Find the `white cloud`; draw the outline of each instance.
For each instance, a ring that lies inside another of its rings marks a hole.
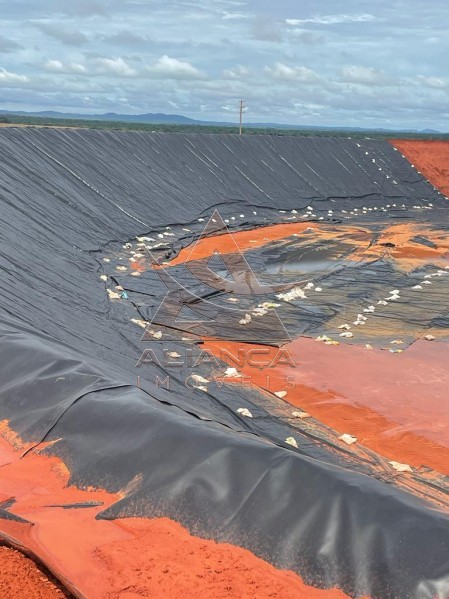
[[[107,74],[114,75],[122,77],[132,77],[137,75],[136,71],[126,63],[124,59],[120,57],[116,58],[99,58],[95,60],[100,70],[100,74]]]
[[[418,80],[422,82],[425,86],[430,87],[436,89],[440,89],[444,90],[449,89],[449,78],[443,78],[432,76],[425,76],[419,75]]]
[[[368,22],[376,20],[376,17],[370,14],[338,14],[334,15],[318,15],[305,19],[286,19],[286,24],[292,26],[296,26],[309,23],[310,24],[332,25],[336,24],[358,22]]]
[[[45,34],[59,41],[63,44],[69,46],[80,46],[88,42],[87,36],[83,33],[72,28],[70,29],[63,27],[58,23],[44,22],[33,22],[32,24]]]
[[[4,67],[0,67],[0,85],[4,84],[27,83],[29,81],[28,77],[11,72],[7,71]]]
[[[86,73],[87,69],[84,65],[77,63],[69,63],[65,64],[59,60],[48,60],[43,66],[44,69],[53,72],[65,73],[82,74]]]
[[[306,83],[314,83],[318,82],[320,78],[316,72],[304,66],[299,66],[291,67],[279,62],[273,67],[266,66],[264,70],[265,72],[275,79],[283,81],[296,81]]]
[[[222,77],[225,79],[238,80],[245,79],[249,76],[250,72],[249,68],[242,65],[239,65],[235,67],[230,69],[225,69],[222,73]]]
[[[164,55],[152,66],[147,68],[148,73],[156,78],[167,79],[199,79],[204,77],[198,69],[188,62],[169,57],[168,55]]]
[[[221,11],[222,19],[227,20],[241,20],[249,18],[249,15],[241,13],[235,12]]]
[[[371,67],[367,67],[352,65],[344,66],[341,72],[342,78],[344,82],[365,85],[386,85],[390,82],[383,72],[383,71]]]

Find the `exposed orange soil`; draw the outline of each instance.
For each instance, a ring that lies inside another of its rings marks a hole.
[[[7,599],[63,599],[66,595],[52,582],[41,572],[34,562],[16,550],[0,546],[0,597]]]
[[[285,401],[304,410],[318,420],[342,434],[348,433],[357,437],[359,443],[387,458],[416,467],[427,466],[441,473],[449,475],[449,419],[448,400],[449,378],[449,345],[442,343],[417,342],[400,355],[378,350],[369,350],[353,345],[328,346],[311,339],[300,338],[285,346],[295,361],[295,368],[280,364],[273,368],[256,368],[246,364],[237,368],[256,385],[272,392],[287,391]],[[207,341],[204,346],[220,358],[224,348],[237,357],[239,348],[257,347],[235,342]],[[286,381],[286,377],[293,377],[294,389]],[[271,348],[271,360],[278,348]]]
[[[1,470],[0,503],[14,497],[17,501],[8,510],[30,521],[32,525],[0,519],[0,532],[21,543],[41,558],[77,595],[92,599],[124,599],[180,597],[195,598],[201,596],[213,599],[248,597],[290,599],[343,599],[347,596],[339,590],[319,590],[306,585],[294,572],[278,570],[243,548],[194,537],[179,524],[165,518],[150,520],[143,519],[95,520],[97,514],[120,498],[123,494],[111,494],[98,489],[82,490],[68,485],[69,472],[61,460],[31,451],[21,460],[19,449],[20,441],[3,423],[2,430],[15,444],[16,449],[0,435],[0,464]],[[103,502],[102,506],[73,509],[64,509],[55,505],[78,503],[83,502]]]
[[[390,143],[400,151],[415,167],[419,171],[436,187],[447,197],[449,194],[449,142],[445,141],[427,141],[405,140],[390,140]]]
[[[188,262],[210,258],[214,253],[229,254],[259,247],[294,236],[299,237],[298,242],[306,245],[320,241],[331,241],[342,242],[346,245],[353,246],[354,252],[345,254],[346,259],[353,261],[373,261],[382,257],[393,259],[398,268],[409,271],[428,263],[443,265],[449,263],[449,241],[446,233],[442,230],[418,224],[403,223],[385,227],[381,232],[371,232],[368,223],[366,227],[341,225],[325,225],[313,223],[288,223],[258,228],[250,231],[241,231],[203,238],[183,249],[174,259],[163,266],[173,266]],[[423,236],[435,244],[435,249],[411,240],[417,236]],[[148,269],[142,262],[134,262],[131,267],[140,271]],[[390,246],[385,244],[395,244]]]
[[[370,240],[369,233],[363,229],[341,225],[334,227],[308,222],[298,223],[279,224],[261,227],[247,231],[240,231],[202,238],[182,250],[174,259],[170,261],[169,266],[172,266],[195,260],[199,260],[210,257],[217,251],[224,255],[260,247],[272,242],[294,236],[310,234],[310,241],[314,243],[318,239],[340,239],[357,246],[364,243],[366,248]]]
[[[447,264],[449,260],[449,239],[445,231],[416,223],[402,223],[384,228],[368,250],[361,249],[347,258],[361,260],[361,259],[372,260],[387,256],[393,259],[399,268],[409,271],[428,263],[439,264]],[[425,237],[437,247],[429,247],[412,240],[417,236]],[[384,244],[394,244],[393,248]]]

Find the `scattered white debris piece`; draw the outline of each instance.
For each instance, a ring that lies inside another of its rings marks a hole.
[[[436,337],[430,334],[427,335],[423,338],[428,341],[433,341],[437,338]]]
[[[198,218],[198,222],[204,222],[204,218]]]
[[[339,336],[345,338],[353,338],[353,333],[349,332],[342,332],[344,333],[340,333]]]
[[[296,418],[305,419],[310,417],[310,414],[306,413],[308,412],[300,411],[294,411],[293,413],[292,411],[292,416]]]
[[[322,290],[322,288],[320,287],[316,287],[315,290],[317,292],[321,292]]]
[[[258,317],[264,316],[264,315],[268,313],[268,309],[261,307],[257,307],[252,311],[252,315]]]
[[[183,228],[182,230],[186,232],[191,232],[191,229],[187,228]]]
[[[258,305],[258,307],[270,309],[273,309],[281,306],[282,305],[277,303],[271,302],[265,302],[263,303]]]
[[[239,299],[232,297],[231,297],[226,300],[227,301],[233,303],[238,303],[239,301]]]
[[[287,437],[285,441],[290,445],[296,448],[298,448],[298,445],[296,440],[292,437]]]
[[[432,284],[432,282],[428,280],[425,280],[421,282],[423,283],[421,284],[430,285]]]
[[[120,299],[120,294],[119,294],[115,292],[110,289],[107,289],[107,292],[110,300]]]
[[[365,344],[364,348],[368,350],[373,350],[373,349],[372,345],[368,344]]]
[[[285,293],[282,293],[278,295],[276,295],[277,298],[286,301],[284,302],[289,302],[294,300],[297,299],[306,299],[306,294],[305,296],[304,290],[299,287],[296,287]]]
[[[147,321],[136,319],[131,319],[131,322],[144,329],[147,327],[148,323]]]
[[[157,339],[161,339],[162,337],[162,331],[160,331],[152,333],[153,338]]]
[[[383,300],[379,300],[377,303],[379,304],[377,305],[388,305],[388,302]]]
[[[391,341],[390,340],[390,344],[400,345],[404,343],[402,340],[396,339]]]
[[[137,277],[140,277],[141,275],[141,273],[137,271],[133,272],[132,271],[131,276]]]
[[[251,418],[253,417],[251,412],[248,409],[244,408],[240,408],[236,411],[243,416]]]
[[[351,445],[357,442],[357,438],[349,434],[345,434],[347,433],[343,434],[337,439],[342,440],[342,441],[349,445]]]
[[[112,261],[108,258],[103,258],[103,260],[105,263],[109,263]]]
[[[423,289],[422,285],[418,285],[420,284],[413,286],[412,289],[418,290]]]
[[[348,331],[352,328],[351,327],[349,324],[345,324],[338,326],[338,329],[342,329]]]
[[[389,461],[389,463],[393,468],[395,470],[399,472],[413,472],[412,468],[407,464],[399,463],[395,461]]]
[[[191,377],[195,382],[200,383],[208,383],[209,381],[200,375],[194,374],[192,374]]]
[[[170,351],[172,352],[167,352],[167,355],[171,358],[176,359],[181,357],[181,356],[178,352],[174,351]]]
[[[250,323],[252,319],[250,314],[245,314],[245,317],[239,321],[239,324],[242,325],[246,325]]]
[[[102,275],[101,274],[100,279],[105,282],[108,280],[108,276],[106,275]]]
[[[124,266],[118,266],[117,265],[116,270],[121,271],[125,271],[128,269]]]
[[[283,398],[287,395],[287,392],[285,391],[278,391],[274,393],[276,396],[282,399]]]
[[[225,373],[224,373],[226,377],[233,378],[239,378],[243,376],[238,372],[236,368],[230,367],[226,369]]]

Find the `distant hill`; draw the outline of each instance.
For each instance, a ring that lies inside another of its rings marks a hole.
[[[235,127],[239,124],[231,122],[205,121],[192,119],[181,115],[157,113],[151,113],[135,115],[111,113],[99,114],[95,114],[66,113],[51,111],[30,112],[22,111],[13,111],[0,110],[0,115],[13,117],[14,115],[26,117],[34,117],[56,119],[91,120],[99,121],[132,123],[151,124],[182,125]],[[431,129],[420,130],[412,129],[393,129],[383,128],[369,129],[361,127],[340,127],[301,125],[296,125],[273,123],[258,123],[248,122],[243,124],[245,128],[259,128],[298,130],[364,132],[368,131],[382,133],[392,132],[430,134],[439,134],[439,131]]]

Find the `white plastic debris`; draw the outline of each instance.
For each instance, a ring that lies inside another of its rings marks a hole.
[[[418,285],[420,284],[413,286],[412,289],[417,290],[423,289],[422,285]]]
[[[296,299],[306,299],[306,296],[303,289],[299,287],[296,287],[287,292],[276,295],[277,299],[280,299],[286,302],[294,301]]]
[[[258,317],[264,316],[264,315],[268,313],[268,308],[258,307],[252,311],[252,315]]]
[[[277,303],[271,302],[263,302],[263,303],[258,305],[258,307],[269,309],[273,309],[281,306],[282,305]]]
[[[349,324],[345,324],[338,326],[338,329],[342,329],[348,331],[352,328],[351,327]]]
[[[161,339],[162,337],[162,331],[156,331],[158,332],[151,333],[153,337],[153,338],[157,339]]]
[[[322,288],[320,287],[315,287],[315,291],[317,292],[321,292],[322,290]]]
[[[243,376],[238,372],[236,368],[232,367],[230,367],[226,369],[225,373],[224,373],[226,377],[233,378],[238,378]]]
[[[388,305],[388,302],[384,300],[380,300],[376,303],[378,303],[378,305]]]
[[[242,325],[246,325],[250,323],[252,319],[250,314],[246,314],[244,318],[240,320],[239,319],[239,324]]]
[[[276,396],[282,399],[283,398],[287,395],[287,392],[285,391],[278,391],[274,393]]]
[[[287,437],[285,441],[288,444],[296,448],[298,448],[298,445],[296,440],[292,437]]]
[[[437,338],[436,337],[430,334],[426,335],[425,335],[424,339],[428,341],[433,341]]]
[[[353,333],[349,332],[343,332],[339,334],[340,337],[347,338],[353,338]]]
[[[125,271],[128,269],[124,266],[118,266],[117,265],[116,270],[121,271]]]
[[[203,383],[208,383],[209,381],[200,375],[195,374],[191,374],[191,379],[198,383],[205,384]]]
[[[174,351],[169,351],[171,352],[167,352],[167,354],[170,358],[175,359],[180,358],[181,356],[178,352]]]
[[[119,294],[115,292],[110,289],[107,289],[107,292],[110,300],[116,300],[120,299],[120,294]]]
[[[357,438],[349,434],[345,433],[346,434],[342,434],[338,439],[349,445],[351,445],[357,442]]]
[[[389,463],[393,468],[395,470],[398,472],[413,472],[412,468],[407,464],[399,463],[395,461],[389,461]]]
[[[148,323],[148,322],[143,320],[137,319],[131,319],[131,322],[135,324],[141,328],[145,329],[147,327]]]
[[[310,414],[306,413],[308,412],[300,411],[294,411],[293,413],[292,411],[292,416],[296,418],[305,419],[310,417]]]
[[[231,297],[227,299],[228,302],[233,303],[238,303],[239,301],[239,299],[232,297]]]
[[[131,276],[136,277],[140,277],[141,275],[141,273],[137,271],[134,272],[133,273],[132,271]]]
[[[308,290],[313,289],[314,287],[314,283],[310,282],[306,284],[305,289]]]
[[[101,275],[100,278],[103,282],[106,282],[108,280],[108,276],[106,275]]]
[[[241,414],[243,416],[251,418],[253,417],[251,412],[248,409],[244,408],[239,408],[237,411],[237,413]]]

